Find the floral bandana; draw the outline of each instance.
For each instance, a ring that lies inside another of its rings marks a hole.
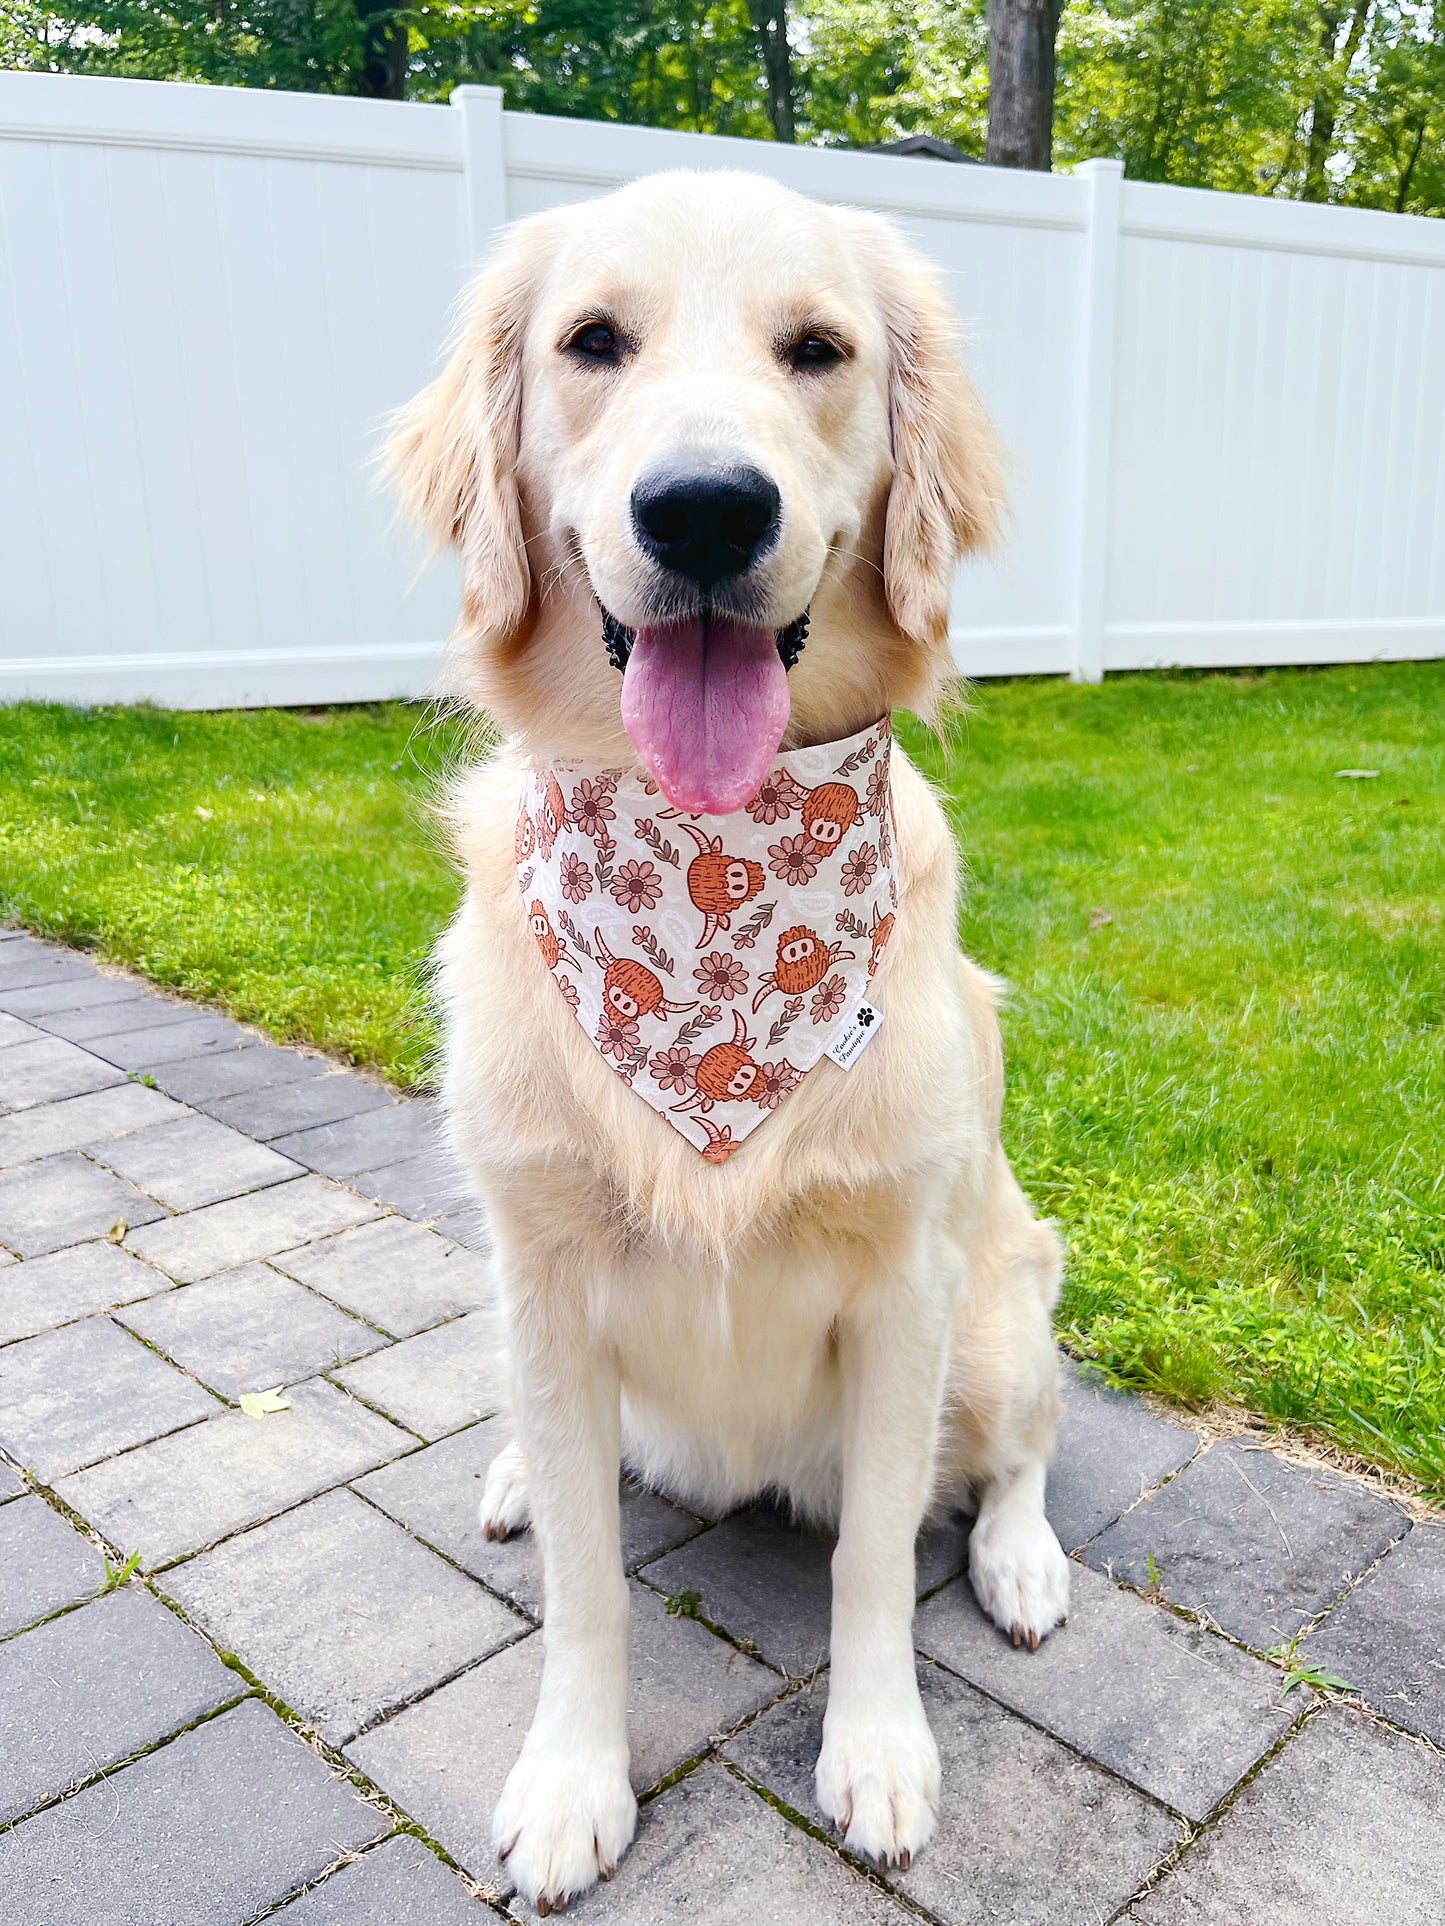
[[[897,902],[889,778],[891,731],[887,718],[845,741],[783,753],[745,809],[723,818],[686,814],[668,806],[643,772],[534,763],[525,777],[516,833],[518,879],[533,935],[563,997],[615,1073],[713,1162],[722,1163],[858,1022],[876,1021],[865,995],[894,925]],[[857,1043],[834,1059],[850,1062]]]

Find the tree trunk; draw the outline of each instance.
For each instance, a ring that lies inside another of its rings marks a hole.
[[[1415,139],[1408,159],[1401,174],[1396,198],[1395,211],[1404,213],[1414,172],[1422,150],[1426,129],[1426,121],[1422,119],[1417,129]]]
[[[989,87],[987,161],[993,165],[1048,171],[1051,164],[1052,130],[1055,83],[1055,49],[1063,0],[992,0],[989,24]]]
[[[1320,51],[1327,64],[1312,106],[1305,178],[1301,199],[1322,202],[1328,198],[1329,183],[1325,165],[1333,150],[1338,112],[1350,66],[1357,50],[1374,0],[1355,0],[1344,45],[1337,50],[1337,40],[1344,13],[1339,6],[1320,6]]]
[[[362,97],[399,100],[404,97],[409,47],[408,29],[394,0],[355,0],[357,16],[362,30],[362,63],[355,90]]]
[[[749,0],[749,11],[757,38],[768,91],[769,113],[775,140],[791,143],[796,141],[794,85],[788,30],[787,0]]]

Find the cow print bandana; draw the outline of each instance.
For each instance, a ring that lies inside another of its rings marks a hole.
[[[745,809],[724,817],[686,814],[668,806],[643,771],[533,763],[526,775],[516,829],[517,878],[532,932],[561,995],[614,1072],[714,1164],[724,1162],[856,1022],[872,1023],[868,988],[894,926],[897,904],[889,775],[891,728],[887,718],[843,741],[783,753]]]

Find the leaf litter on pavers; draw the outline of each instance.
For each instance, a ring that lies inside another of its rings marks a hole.
[[[268,1416],[291,1410],[290,1402],[283,1395],[281,1387],[276,1387],[266,1391],[242,1393],[239,1401],[242,1412],[249,1417],[259,1420]]]

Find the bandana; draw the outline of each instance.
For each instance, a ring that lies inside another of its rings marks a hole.
[[[867,992],[894,925],[897,902],[889,776],[891,730],[887,718],[843,741],[783,753],[745,809],[725,817],[688,814],[667,806],[653,780],[639,771],[534,763],[525,777],[515,839],[518,878],[532,933],[562,997],[616,1074],[712,1162],[723,1162],[828,1053],[846,1068],[879,1021]]]

